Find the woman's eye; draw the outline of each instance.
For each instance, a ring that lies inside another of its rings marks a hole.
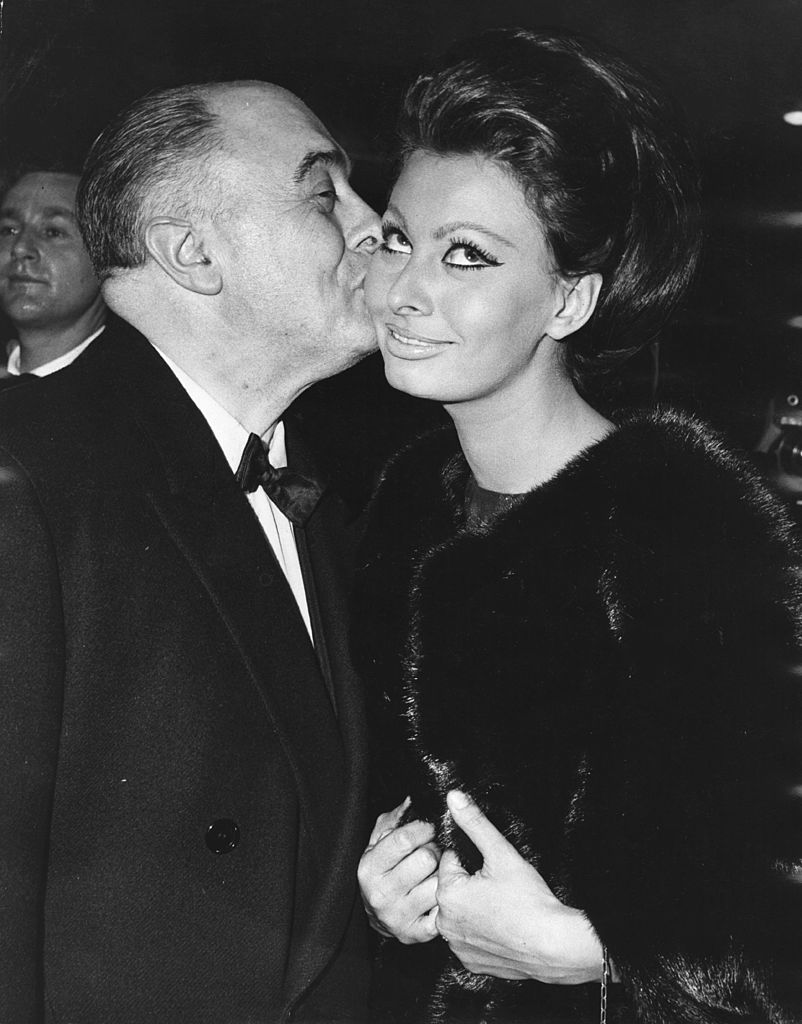
[[[467,268],[475,268],[499,265],[498,261],[473,245],[463,244],[454,244],[443,258],[443,262],[451,266]]]
[[[412,250],[411,244],[404,234],[400,231],[396,229],[389,229],[385,228],[383,234],[383,242],[381,247],[382,251],[390,253],[410,254]]]
[[[58,228],[54,228],[53,227],[45,229],[45,235],[50,238],[59,238],[65,236],[65,232]]]

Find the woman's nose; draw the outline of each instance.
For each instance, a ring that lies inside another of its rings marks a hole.
[[[423,268],[415,262],[413,258],[409,258],[405,266],[397,276],[389,288],[387,297],[388,305],[393,312],[399,314],[413,314],[426,315],[431,314],[433,306],[430,291]]]

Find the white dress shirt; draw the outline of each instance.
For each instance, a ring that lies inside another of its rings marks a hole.
[[[292,524],[267,496],[262,487],[246,496],[289,584],[310,637],[312,639],[312,628],[299,557]],[[153,346],[175,375],[208,423],[233,473],[237,471],[250,432],[162,351]],[[270,463],[276,468],[286,467],[287,462],[283,421],[278,421],[269,444]]]
[[[72,363],[104,330],[104,324],[98,330],[68,352],[30,371],[35,376],[44,377],[64,368]],[[21,374],[20,361],[21,353],[19,343],[14,341],[7,360],[6,370],[10,375],[17,376]]]

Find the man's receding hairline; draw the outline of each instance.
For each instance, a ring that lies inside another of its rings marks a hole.
[[[240,81],[208,83],[198,86],[201,97],[210,113],[219,117],[225,112],[222,108],[226,100],[232,98],[235,94],[250,91],[254,93],[255,97],[264,98],[270,97],[279,100],[284,100],[289,105],[298,109],[308,110],[303,101],[292,92],[277,84],[256,80],[238,80]]]
[[[308,123],[309,128],[318,130],[320,135],[319,144],[313,144],[295,169],[293,177],[296,184],[303,180],[316,164],[321,163],[340,166],[347,176],[350,172],[350,161],[347,155],[331,136],[315,114],[298,96],[281,86],[268,82],[244,80],[235,82],[209,83],[198,88],[206,90],[201,98],[210,116],[214,120],[221,147],[229,156],[234,155],[230,144],[239,134],[250,138],[252,127],[247,121],[247,115],[252,112],[259,119],[258,102],[267,100],[266,111],[268,118],[272,112],[277,118],[289,115]],[[253,112],[250,104],[236,103],[236,94],[252,88],[254,95]],[[269,131],[276,126],[266,124]]]
[[[241,141],[265,129],[268,136],[274,127],[280,132],[283,123],[307,123],[320,129],[319,150],[337,147],[328,133],[302,100],[284,87],[255,79],[197,82],[149,93],[121,113],[93,144],[78,192],[81,203],[82,229],[89,237],[93,261],[102,283],[121,271],[139,268],[146,257],[142,235],[143,224],[164,204],[213,219],[225,215],[225,196],[220,158],[236,158]],[[111,201],[105,200],[99,182],[113,187]],[[116,231],[110,228],[109,209],[117,209]],[[129,152],[145,157],[132,169]]]

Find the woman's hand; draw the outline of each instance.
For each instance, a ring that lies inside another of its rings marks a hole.
[[[436,913],[437,868],[441,852],[434,842],[434,827],[426,822],[414,821],[399,827],[398,822],[409,805],[408,797],[400,806],[379,816],[370,837],[368,846],[360,859],[358,877],[363,900],[372,927],[381,934],[395,938],[406,944],[427,942],[437,936]]]
[[[601,979],[603,951],[601,943],[583,913],[560,902],[534,867],[525,861],[467,796],[454,790],[446,798],[454,820],[476,846],[485,860],[481,870],[472,876],[465,872],[453,851],[445,851],[440,859],[436,896],[439,909],[435,920],[438,930],[467,971],[509,979],[532,979],[551,984],[578,984]]]

